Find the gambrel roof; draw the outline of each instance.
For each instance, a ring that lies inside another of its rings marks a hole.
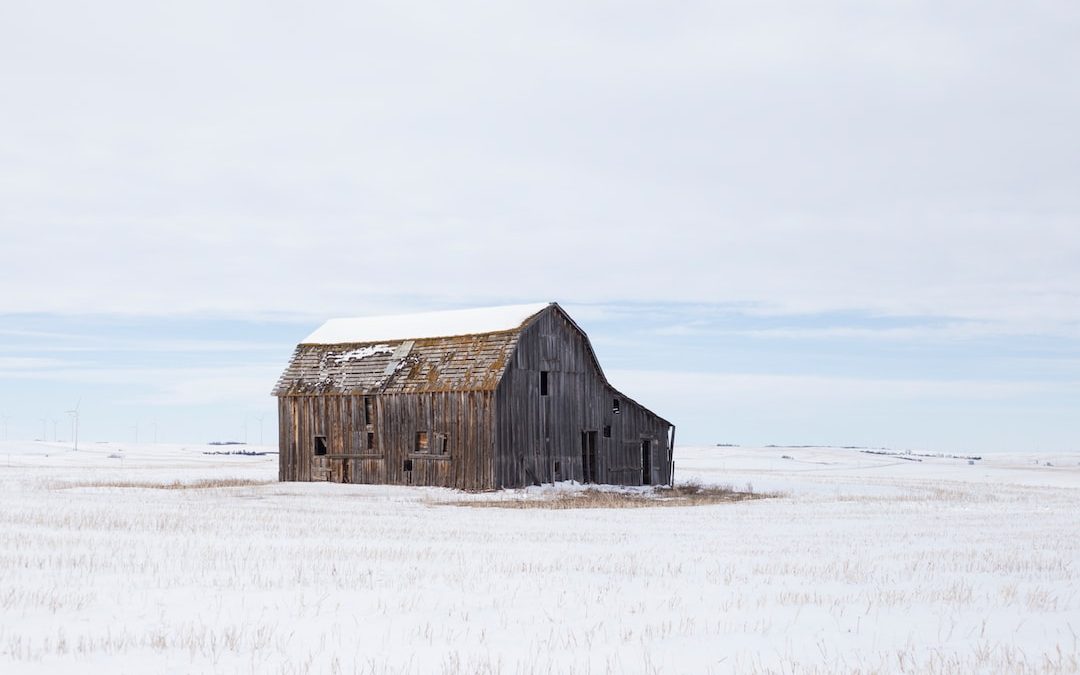
[[[552,303],[534,304],[389,316],[329,320],[299,344],[273,391],[273,395],[333,393],[348,394],[495,390],[513,353],[522,328]]]

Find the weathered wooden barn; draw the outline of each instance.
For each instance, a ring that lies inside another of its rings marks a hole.
[[[443,486],[476,491],[566,480],[624,485],[665,484],[671,481],[674,426],[613,388],[606,379],[587,336],[558,304],[552,303],[381,317],[330,320],[299,344],[272,393],[278,397],[280,480]]]

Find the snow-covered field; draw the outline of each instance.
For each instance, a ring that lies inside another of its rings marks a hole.
[[[676,455],[676,478],[785,492],[784,497],[713,506],[606,510],[495,509],[449,505],[463,495],[439,489],[276,483],[276,456],[205,455],[230,447],[90,445],[76,452],[45,444],[0,444],[0,673],[245,673],[970,672],[1077,672],[1080,668],[1080,456],[991,455],[975,462],[946,458],[903,458],[824,448],[680,448]],[[209,480],[225,487],[175,488]]]

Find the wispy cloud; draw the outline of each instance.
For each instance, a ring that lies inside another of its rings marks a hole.
[[[17,353],[96,353],[113,352],[136,353],[212,353],[247,352],[281,352],[283,343],[265,343],[238,341],[198,340],[126,340],[104,339],[99,337],[84,345],[30,344],[21,343],[0,345],[0,352]]]
[[[148,394],[134,401],[144,405],[167,406],[198,406],[222,404],[265,405],[270,399],[270,391],[280,373],[280,366],[267,367],[254,367],[205,370],[181,370],[168,373],[169,378],[156,381]]]
[[[63,367],[66,363],[56,359],[37,357],[6,357],[0,356],[0,374],[4,371],[8,371],[16,376],[20,374],[24,374],[28,371],[38,371]]]
[[[616,370],[608,374],[613,382],[627,391],[662,392],[665,396],[676,395],[714,404],[730,401],[745,402],[749,396],[777,403],[797,400],[834,401],[876,400],[881,401],[906,399],[919,400],[1000,400],[1029,397],[1033,395],[1061,395],[1075,398],[1080,397],[1080,381],[1054,382],[1035,380],[1019,381],[997,380],[889,378],[863,378],[821,375],[786,375],[747,373],[699,373],[637,370]]]
[[[121,385],[129,388],[131,393],[116,400],[115,404],[133,404],[167,406],[206,405],[225,402],[239,403],[266,402],[283,366],[279,364],[228,366],[205,368],[68,367],[64,364],[24,365],[6,366],[0,359],[0,379],[12,381],[31,380],[88,385],[94,387]]]
[[[700,337],[738,336],[765,339],[788,340],[874,340],[928,342],[976,340],[986,338],[1003,337],[1007,338],[1048,337],[1080,339],[1080,323],[1068,318],[1052,321],[1017,321],[952,320],[948,317],[862,315],[848,312],[845,316],[806,314],[771,316],[770,326],[762,327],[753,315],[730,315],[709,320],[684,320],[654,329],[654,334],[661,336]]]
[[[19,329],[0,328],[0,336],[32,337],[33,338],[44,338],[56,340],[82,340],[93,339],[93,335],[75,333]]]
[[[1062,381],[892,378],[863,378],[836,376],[805,376],[746,373],[707,373],[632,371],[610,372],[613,384],[676,424],[683,442],[813,443],[883,445],[945,449],[999,450],[1040,447],[1071,451],[1078,449],[1074,413],[1080,403],[1080,379]]]
[[[8,75],[5,152],[18,160],[0,174],[6,261],[0,281],[0,312],[332,316],[541,299],[567,301],[590,318],[623,303],[689,302],[783,315],[843,311],[940,317],[1054,328],[1080,313],[1080,211],[1075,188],[1077,139],[1068,134],[1080,103],[1071,69],[1080,47],[1064,25],[1043,8],[991,1],[978,24],[926,8],[892,5],[855,13],[841,3],[813,9],[792,0],[781,8],[723,2],[623,8],[617,21],[588,5],[559,8],[532,2],[494,13],[468,3],[449,14],[435,3],[372,9],[316,1],[319,29],[300,33],[289,19],[261,12],[259,30],[240,35],[208,28],[249,17],[247,2],[225,10],[197,2],[170,16],[112,5],[56,23],[28,4],[14,7],[0,32],[0,76]],[[432,15],[455,29],[432,32]],[[177,78],[154,78],[164,67]],[[1040,101],[1018,110],[1016,100]]]

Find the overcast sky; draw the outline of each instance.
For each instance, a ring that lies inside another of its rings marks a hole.
[[[292,346],[326,317],[553,300],[568,306],[593,339],[614,383],[677,423],[685,441],[857,443],[992,449],[1017,445],[1080,450],[1080,16],[1076,2],[517,2],[509,3],[305,2],[62,2],[7,0],[0,7],[0,410],[15,437],[34,438],[80,396],[91,409],[87,428],[104,438],[132,437],[134,424],[168,419],[172,438],[190,440],[240,434],[241,421],[273,414],[268,393]]]

